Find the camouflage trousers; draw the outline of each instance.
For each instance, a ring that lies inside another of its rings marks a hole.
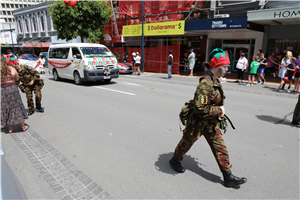
[[[218,164],[221,171],[222,172],[226,172],[231,170],[232,166],[230,163],[228,151],[223,139],[220,129],[217,132],[213,133],[207,133],[205,132],[201,133],[200,138],[203,134],[207,141]],[[189,151],[189,150],[192,146],[197,140],[198,139],[197,134],[197,129],[192,130],[187,128],[183,130],[183,136],[176,148],[174,154],[174,158],[180,163],[183,159],[183,155]]]
[[[33,94],[32,92],[34,92],[35,96],[36,108],[41,108],[41,102],[42,96],[40,87],[38,85],[35,85],[31,86],[27,86],[25,90],[26,92],[27,102],[29,111],[34,111],[34,107]]]
[[[298,101],[295,107],[293,116],[292,120],[293,118],[293,121],[297,119],[298,118],[300,118],[300,95],[299,93],[298,100]]]

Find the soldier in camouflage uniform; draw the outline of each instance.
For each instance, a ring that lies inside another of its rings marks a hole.
[[[18,85],[22,92],[26,93],[27,100],[28,106],[28,111],[29,109],[28,115],[32,115],[34,112],[34,107],[33,96],[32,92],[34,92],[35,96],[36,108],[39,112],[44,112],[43,108],[41,106],[41,101],[42,97],[41,90],[43,86],[43,81],[40,77],[39,73],[33,68],[29,66],[23,66],[15,65],[15,67],[18,72],[18,74],[20,78],[21,79],[15,83]],[[20,86],[20,82],[21,80],[22,84]]]
[[[225,113],[225,108],[223,107],[225,98],[221,83],[219,82],[218,77],[223,77],[227,71],[226,67],[230,64],[229,58],[222,49],[217,48],[212,51],[209,57],[210,60],[207,66],[211,70],[208,74],[201,77],[194,96],[193,110],[186,124],[186,127],[183,132],[183,136],[176,148],[172,158],[169,162],[175,171],[182,173],[186,170],[181,166],[181,162],[183,159],[183,155],[189,151],[189,150],[199,137],[204,136],[210,146],[221,172],[223,173],[224,179],[224,186],[231,187],[245,183],[248,179],[244,178],[239,178],[230,173],[232,166],[230,163],[228,151],[223,139],[220,129],[224,127],[220,123]]]

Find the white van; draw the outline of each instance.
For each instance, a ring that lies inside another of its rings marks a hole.
[[[119,78],[119,71],[116,57],[113,54],[106,46],[100,44],[86,43],[68,43],[66,44],[51,45],[48,51],[48,65],[49,73],[53,75],[55,82],[61,78],[70,79],[75,81],[75,84],[80,84],[84,81],[99,81],[103,80],[106,82],[110,82],[112,78]]]

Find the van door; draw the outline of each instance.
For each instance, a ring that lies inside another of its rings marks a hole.
[[[68,72],[71,62],[70,64],[70,58],[69,51],[70,53],[70,48],[51,48],[50,53],[51,62],[50,64],[55,68],[57,72],[59,77],[63,78],[67,78],[70,79],[70,75],[69,77]]]
[[[82,56],[78,48],[76,47],[72,47],[72,55],[71,53],[72,57],[71,62],[72,62],[71,67],[72,65],[72,75],[73,77],[73,73],[76,69],[79,73],[81,78],[83,78],[84,74],[83,73],[83,69],[82,60],[83,60]],[[78,60],[77,56],[79,53],[81,56],[80,60],[79,58]]]

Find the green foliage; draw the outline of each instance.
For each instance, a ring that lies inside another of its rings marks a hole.
[[[54,28],[57,32],[58,38],[61,39],[71,40],[80,36],[83,43],[83,38],[87,39],[89,42],[98,43],[104,33],[104,29],[106,24],[112,16],[111,12],[111,8],[108,1],[77,1],[77,5],[73,7],[68,6],[62,1],[57,1],[53,2],[48,2],[48,12],[52,19]]]

